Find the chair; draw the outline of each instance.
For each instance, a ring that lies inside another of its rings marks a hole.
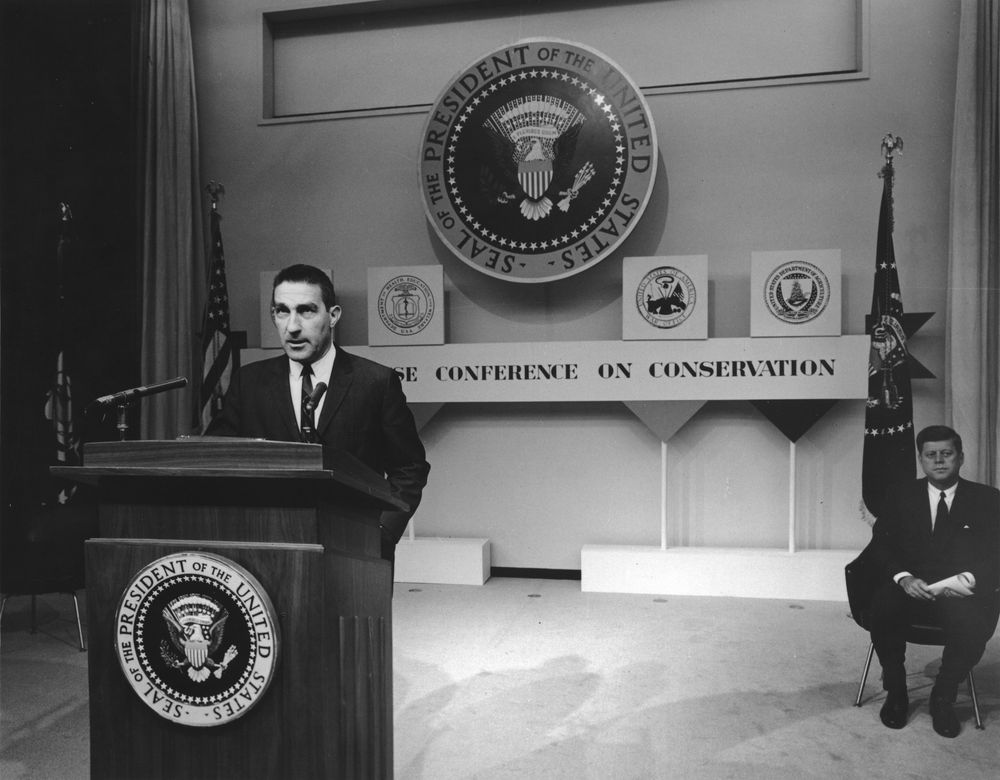
[[[877,573],[872,562],[871,544],[857,558],[845,567],[845,577],[851,616],[858,625],[869,632],[869,609],[871,596],[877,584]],[[933,646],[944,646],[943,628],[939,625],[928,622],[912,623],[905,637],[908,643]],[[874,645],[870,642],[854,706],[861,707],[864,690],[874,654]],[[984,730],[976,692],[973,671],[970,670],[967,681],[977,729]],[[1000,590],[994,593],[991,615],[991,635],[995,631],[1000,615]]]
[[[86,651],[77,592],[85,587],[84,566],[84,540],[97,534],[96,508],[85,500],[64,505],[38,505],[9,508],[4,524],[3,564],[0,570],[0,621],[8,598],[27,595],[31,597],[31,633],[36,631],[36,596],[48,593],[63,593],[73,596],[80,652]]]

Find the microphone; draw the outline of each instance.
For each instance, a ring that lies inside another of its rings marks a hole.
[[[303,399],[304,423],[301,430],[302,435],[306,443],[317,443],[316,431],[314,426],[315,422],[313,418],[315,408],[327,389],[326,383],[320,382],[315,386],[311,395]]]
[[[326,383],[320,382],[314,388],[313,393],[305,400],[307,412],[313,412],[326,391],[327,387]]]
[[[186,386],[188,382],[187,377],[178,377],[159,383],[141,386],[96,398],[91,404],[96,405],[118,405],[127,404],[131,400]]]

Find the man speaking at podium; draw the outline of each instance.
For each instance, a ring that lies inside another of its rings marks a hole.
[[[311,441],[349,453],[386,478],[394,496],[409,504],[411,512],[386,511],[381,514],[382,558],[393,561],[395,546],[420,501],[430,468],[398,375],[390,368],[347,352],[333,343],[334,328],[343,311],[336,303],[333,284],[324,272],[312,266],[299,264],[282,269],[274,278],[270,313],[286,355],[245,365],[233,377],[221,412],[205,431],[206,435],[247,437],[281,441]]]

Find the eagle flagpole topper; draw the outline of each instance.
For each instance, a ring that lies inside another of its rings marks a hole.
[[[639,88],[619,67],[600,52],[578,43],[541,38],[523,40],[489,53],[455,76],[440,94],[429,113],[421,139],[419,174],[425,213],[441,241],[463,262],[490,276],[515,282],[546,282],[571,276],[593,266],[617,249],[636,226],[652,192],[658,160],[656,135],[650,111]]]

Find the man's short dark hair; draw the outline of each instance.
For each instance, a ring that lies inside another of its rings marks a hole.
[[[285,268],[278,272],[274,279],[272,287],[272,298],[271,305],[274,306],[274,291],[279,284],[286,282],[306,283],[320,287],[324,306],[328,309],[336,305],[335,289],[328,275],[323,271],[313,266],[305,264],[295,264]]]
[[[916,440],[916,448],[918,453],[922,452],[923,444],[927,442],[948,441],[952,441],[958,453],[962,453],[963,449],[962,440],[959,434],[953,429],[947,426],[941,425],[934,425],[923,428],[917,435]]]

